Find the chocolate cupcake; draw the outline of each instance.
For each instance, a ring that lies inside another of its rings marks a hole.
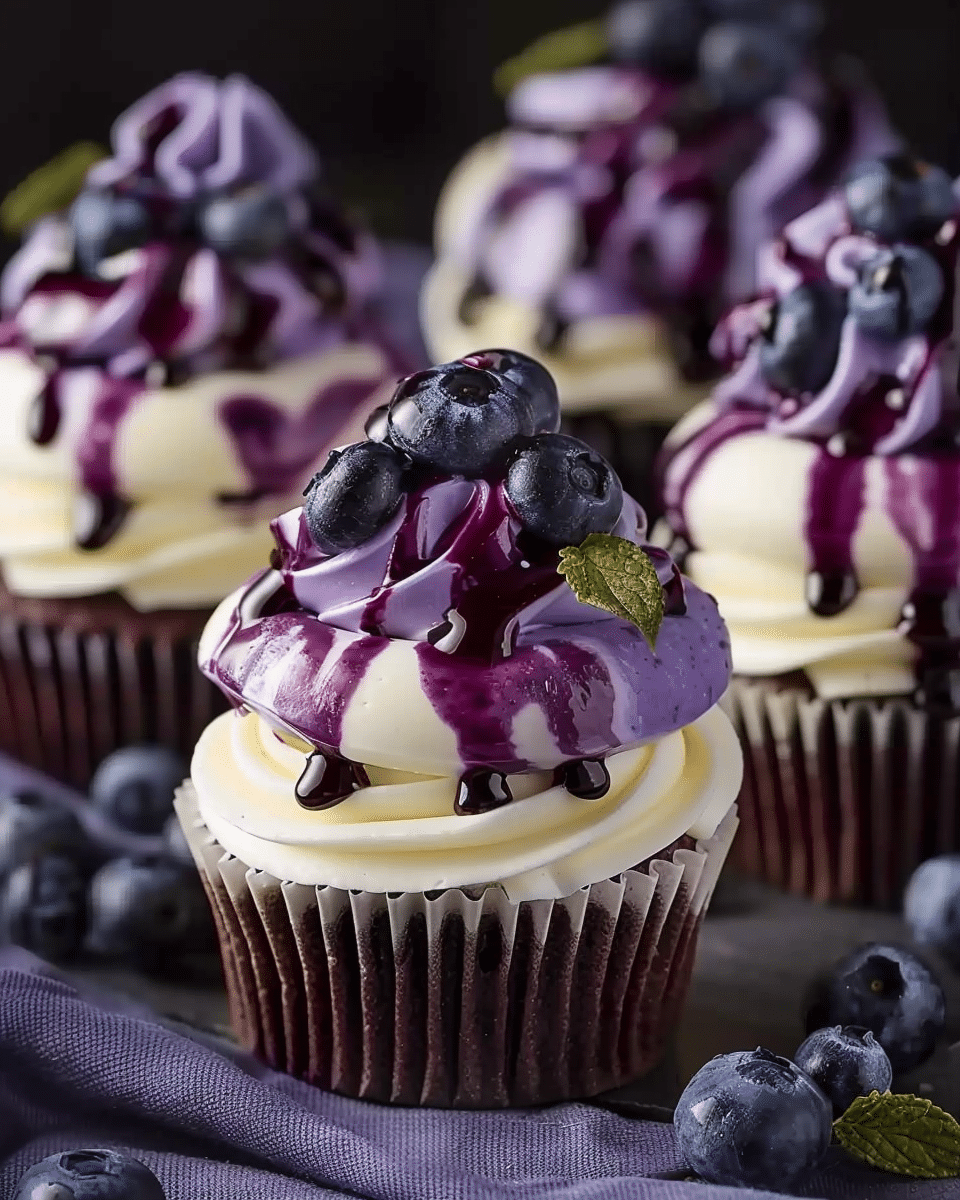
[[[378,250],[370,237],[349,225],[323,186],[317,158],[268,97],[245,78],[179,75],[133,105],[112,128],[112,154],[91,166],[73,203],[35,221],[0,281],[0,387],[4,399],[0,445],[0,701],[0,749],[82,788],[99,759],[123,742],[162,741],[189,753],[200,730],[223,703],[195,668],[197,637],[216,603],[266,561],[272,543],[268,521],[290,505],[332,445],[361,434],[365,418],[403,370],[373,311],[378,289]]]
[[[219,605],[201,641],[200,664],[237,708],[213,721],[200,738],[177,808],[217,919],[234,1022],[241,1041],[277,1068],[344,1094],[392,1103],[472,1107],[538,1104],[601,1092],[639,1076],[659,1059],[683,1001],[701,918],[735,830],[741,759],[729,721],[715,704],[730,677],[726,634],[713,600],[681,577],[669,555],[647,544],[645,516],[603,459],[584,444],[560,434],[556,389],[543,368],[521,355],[493,350],[420,373],[403,382],[369,440],[336,451],[308,490],[304,506],[276,519],[274,565]]]
[[[853,162],[897,146],[877,98],[850,64],[821,62],[815,51],[818,6],[807,2],[734,4],[712,0],[626,0],[595,27],[580,27],[598,64],[559,71],[536,69],[554,53],[549,42],[522,56],[503,78],[521,77],[506,97],[509,129],[482,142],[455,168],[438,202],[435,263],[422,295],[422,320],[428,347],[436,359],[458,356],[478,344],[514,346],[540,358],[556,377],[568,429],[610,456],[629,489],[649,509],[656,502],[650,482],[654,455],[670,426],[707,394],[719,372],[707,349],[714,324],[730,305],[754,293],[756,250],[786,223],[820,201]],[[569,38],[558,45],[568,55]]]
[[[669,438],[662,463],[663,496],[674,548],[694,581],[715,595],[730,628],[735,675],[727,703],[747,752],[738,863],[780,885],[825,900],[895,905],[914,866],[933,854],[960,848],[960,516],[960,398],[957,385],[957,273],[960,218],[956,187],[942,170],[902,156],[862,163],[834,195],[786,228],[761,256],[760,298],[735,310],[717,331],[716,348],[730,368],[710,403],[691,415]]]

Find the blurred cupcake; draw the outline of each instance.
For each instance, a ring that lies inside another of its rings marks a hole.
[[[536,45],[505,69],[503,82],[518,81],[506,97],[509,130],[483,141],[456,167],[440,198],[436,222],[436,263],[422,294],[422,324],[434,359],[454,358],[478,344],[515,346],[540,358],[556,378],[568,427],[611,457],[629,489],[648,507],[654,500],[649,484],[653,456],[669,426],[705,395],[717,371],[708,351],[709,334],[726,307],[754,293],[756,250],[787,222],[819,201],[855,160],[896,148],[881,105],[850,64],[820,63],[811,44],[819,24],[817,6],[805,0],[628,0],[612,9],[605,21],[573,30],[599,63],[559,72],[542,66],[578,53],[568,32]]]
[[[308,490],[305,505],[276,520],[273,567],[223,601],[204,632],[199,661],[238,709],[215,719],[199,740],[177,810],[210,896],[219,930],[235,1026],[241,1041],[277,1068],[343,1094],[413,1105],[476,1107],[536,1104],[597,1093],[640,1076],[660,1058],[685,994],[700,920],[735,830],[741,759],[729,721],[716,705],[729,677],[728,641],[713,600],[681,578],[668,554],[646,544],[646,519],[605,461],[582,443],[558,433],[559,411],[554,384],[538,363],[494,350],[404,380],[372,439],[335,453]]]
[[[82,787],[99,759],[123,742],[160,741],[188,751],[222,700],[195,668],[197,637],[216,602],[265,562],[272,543],[268,521],[291,504],[331,445],[358,436],[384,382],[388,393],[402,369],[373,316],[379,258],[372,240],[349,225],[322,185],[315,155],[267,96],[246,79],[184,74],[157,88],[122,115],[113,127],[113,154],[91,167],[74,202],[35,221],[0,281],[0,390],[4,400],[0,437],[0,749]]]
[[[716,596],[730,628],[735,675],[728,702],[747,754],[738,862],[777,884],[821,899],[893,905],[915,865],[937,852],[960,849],[960,401],[958,395],[957,298],[960,204],[947,173],[906,157],[862,163],[839,192],[787,227],[760,260],[760,299],[735,309],[717,332],[716,349],[731,370],[708,403],[689,416],[668,439],[662,465],[664,503],[676,553],[695,582]]]

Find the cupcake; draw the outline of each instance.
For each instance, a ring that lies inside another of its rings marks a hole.
[[[91,166],[73,202],[36,220],[0,279],[0,389],[4,402],[0,426],[0,749],[81,788],[99,759],[123,742],[156,741],[190,752],[199,732],[222,705],[220,694],[195,670],[197,639],[215,604],[263,563],[272,543],[269,521],[290,506],[331,446],[361,434],[365,418],[405,370],[381,330],[375,312],[379,255],[371,238],[349,226],[323,185],[315,155],[268,97],[245,78],[183,74],[156,89],[120,116],[112,131],[112,154]]]
[[[480,1107],[537,1104],[597,1093],[640,1076],[661,1056],[687,987],[699,922],[733,835],[742,763],[730,722],[716,705],[730,674],[727,637],[713,600],[681,577],[670,556],[646,542],[646,519],[603,458],[561,433],[556,388],[542,367],[518,353],[489,350],[403,380],[369,439],[336,451],[310,485],[303,506],[276,519],[273,565],[222,602],[203,633],[199,664],[236,707],[204,730],[176,805],[217,920],[234,1023],[240,1041],[276,1068],[349,1096],[410,1105]]]
[[[666,521],[689,576],[716,597],[730,630],[735,675],[727,701],[747,755],[737,862],[780,886],[824,900],[893,906],[913,868],[930,855],[960,849],[960,508],[960,413],[956,276],[960,251],[958,191],[941,169],[901,156],[865,162],[853,171],[843,187],[786,229],[761,257],[759,298],[735,309],[717,331],[715,348],[730,370],[708,403],[689,415],[666,442],[661,468]]]
[[[594,32],[596,64],[523,76],[506,97],[509,129],[480,143],[454,170],[440,198],[436,221],[436,264],[422,293],[422,319],[427,344],[435,359],[455,357],[477,344],[511,345],[537,356],[556,377],[568,428],[610,456],[631,491],[649,507],[655,500],[648,483],[654,454],[671,424],[706,395],[717,370],[708,352],[709,334],[726,307],[753,294],[757,249],[786,223],[819,202],[852,162],[896,147],[881,105],[849,64],[819,63],[811,44],[818,25],[817,7],[803,0],[782,3],[730,0],[629,0],[614,7]],[[552,54],[534,47],[505,78],[522,76]]]

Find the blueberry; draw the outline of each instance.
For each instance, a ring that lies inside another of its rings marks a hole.
[[[557,432],[560,427],[561,414],[558,390],[553,377],[545,367],[535,359],[518,351],[501,349],[486,349],[464,357],[460,362],[494,371],[516,384],[524,394],[531,408],[533,433]]]
[[[671,76],[691,74],[695,69],[698,44],[706,26],[706,17],[696,0],[623,0],[608,13],[606,36],[609,54],[614,61],[638,66],[652,73]]]
[[[313,478],[305,491],[304,516],[311,538],[320,550],[331,555],[359,546],[384,527],[396,512],[403,498],[404,473],[409,463],[393,447],[383,442],[366,441],[331,452],[323,469]]]
[[[80,269],[89,274],[95,274],[99,263],[104,259],[123,251],[141,246],[150,241],[153,231],[153,223],[149,210],[141,200],[131,195],[121,195],[108,191],[87,190],[80,193],[70,208],[69,217],[75,240],[75,253]]]
[[[392,444],[410,456],[413,461],[449,474],[479,475],[504,456],[517,439],[535,433],[534,399],[512,379],[504,374],[458,362],[453,362],[411,376],[402,382],[390,402],[387,437]]]
[[[48,853],[35,856],[14,869],[5,880],[0,891],[0,931],[4,940],[23,947],[52,962],[63,962],[75,956],[82,943],[86,922],[86,880],[84,871],[74,859],[61,854]]]
[[[13,1200],[165,1200],[164,1190],[155,1175],[139,1160],[113,1150],[96,1148],[54,1153],[34,1165],[23,1175],[13,1196]]]
[[[933,946],[954,966],[960,971],[960,854],[950,854],[928,859],[915,870],[907,886],[904,898],[904,917],[916,941],[921,944]]]
[[[92,878],[89,890],[89,948],[99,955],[126,960],[145,970],[155,969],[179,954],[203,953],[215,949],[216,941],[207,900],[195,867],[160,856],[118,857],[103,865]]]
[[[223,255],[249,260],[259,260],[274,254],[286,244],[290,235],[290,222],[287,204],[284,198],[265,184],[256,183],[230,193],[214,196],[205,202],[199,212],[197,222],[202,241]]]
[[[945,1023],[945,998],[940,984],[927,966],[913,954],[901,947],[879,943],[867,943],[838,962],[826,976],[817,982],[807,1003],[806,1028],[809,1034],[824,1026],[853,1025],[871,1030],[887,1054],[895,1073],[906,1071],[929,1058]]]
[[[510,463],[504,485],[505,495],[525,530],[553,546],[579,545],[590,533],[608,533],[617,524],[623,505],[623,491],[619,479],[608,462],[584,443],[573,437],[556,433],[539,435],[517,452]]]
[[[842,326],[846,311],[844,294],[824,282],[812,281],[801,285],[777,301],[770,310],[761,334],[760,347],[760,366],[764,379],[773,387],[786,394],[816,393],[828,382],[837,362]]]
[[[145,743],[123,747],[111,753],[99,765],[90,784],[89,793],[92,804],[107,818],[124,829],[143,834],[155,834],[161,831],[172,810],[174,792],[187,775],[186,765],[177,753],[163,746]]]
[[[950,177],[943,169],[904,155],[891,155],[883,158],[861,162],[849,172],[844,185],[844,193],[852,226],[858,232],[871,234],[883,240],[918,239],[933,235],[948,220],[956,215],[957,203]]]
[[[763,21],[776,22],[787,35],[807,43],[820,31],[823,23],[823,7],[812,0],[707,0],[707,7],[712,18],[720,21],[733,19],[751,21]]]
[[[85,841],[79,822],[70,810],[35,792],[25,791],[0,799],[0,875],[39,852],[69,850]]]
[[[883,1093],[889,1089],[892,1081],[892,1070],[888,1056],[871,1031],[857,1026],[836,1026],[817,1030],[803,1042],[794,1055],[794,1062],[813,1079],[832,1102],[835,1115],[843,1113],[858,1096],[868,1095],[873,1089]]]
[[[730,109],[748,109],[782,92],[800,65],[800,55],[795,43],[784,36],[783,29],[771,22],[731,21],[714,24],[701,40],[699,51],[699,67],[700,79],[719,104]]]
[[[689,1166],[708,1182],[781,1191],[819,1163],[829,1147],[832,1130],[832,1114],[829,1099],[798,1066],[759,1047],[756,1051],[722,1054],[707,1062],[686,1087],[675,1109],[674,1124],[679,1146]]]
[[[919,332],[930,322],[944,294],[943,274],[936,260],[924,250],[910,245],[898,244],[891,248],[881,247],[861,266],[858,279],[850,290],[848,301],[851,314],[860,326],[870,334],[886,340],[893,340]]]

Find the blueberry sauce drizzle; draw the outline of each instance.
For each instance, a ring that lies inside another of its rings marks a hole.
[[[308,756],[306,766],[295,787],[295,794],[298,802],[302,807],[310,809],[325,809],[340,803],[355,791],[369,785],[369,779],[363,766],[333,754],[316,750]]]

